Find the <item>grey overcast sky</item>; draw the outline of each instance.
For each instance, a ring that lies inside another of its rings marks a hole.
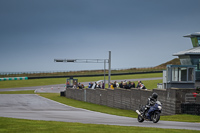
[[[108,59],[108,51],[112,51],[112,69],[119,69],[137,67],[148,67],[155,66],[177,57],[171,54],[184,50],[192,48],[191,42],[189,38],[185,38],[182,36],[200,31],[200,0],[0,0],[0,72],[48,71],[59,70],[71,71],[72,70],[86,70],[103,69],[104,65],[102,64],[55,63],[54,58],[69,59]]]

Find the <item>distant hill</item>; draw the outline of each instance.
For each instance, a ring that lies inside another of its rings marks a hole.
[[[126,69],[116,70],[112,70],[112,73],[123,73],[138,72],[153,71],[158,71],[165,70],[166,69],[166,65],[170,65],[168,64],[175,65],[181,65],[179,58],[175,58],[171,60],[159,65],[154,67],[140,68],[134,68]]]
[[[181,65],[179,58],[175,58],[165,63],[161,64],[155,67],[167,67],[165,66],[170,64],[175,65]]]

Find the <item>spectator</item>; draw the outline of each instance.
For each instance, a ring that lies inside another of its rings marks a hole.
[[[97,82],[96,88],[101,88],[100,84],[98,83]]]
[[[128,82],[128,87],[131,88],[131,81]]]
[[[79,82],[78,87],[80,89],[82,89],[82,86]]]
[[[145,85],[142,83],[140,83],[140,89],[146,89]]]
[[[117,87],[116,82],[116,80],[113,84],[113,88],[116,88]]]
[[[96,89],[97,85],[96,81],[92,87],[92,89]]]
[[[119,87],[119,83],[116,82],[116,87],[118,88]]]
[[[126,82],[123,82],[123,88],[126,89],[130,89]]]
[[[104,89],[104,82],[102,85],[102,89]]]
[[[135,84],[136,83],[132,82],[130,88],[135,88]]]
[[[123,88],[123,81],[121,81],[121,83],[119,85],[120,88]]]
[[[99,88],[99,83],[97,83],[96,86],[96,88]]]
[[[113,89],[114,89],[113,85],[114,84],[110,82],[110,88]]]
[[[140,85],[141,81],[138,81],[137,87],[135,88],[140,88]]]
[[[82,84],[81,83],[82,88],[82,90],[85,86]]]
[[[103,82],[100,82],[99,84],[99,88],[101,88],[102,90]]]
[[[88,88],[92,88],[93,84],[94,83],[90,82]]]

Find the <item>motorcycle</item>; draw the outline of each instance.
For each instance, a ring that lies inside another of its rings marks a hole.
[[[160,101],[156,101],[156,102],[153,107],[153,110],[151,114],[151,122],[152,120],[155,124],[156,123],[160,120],[160,116],[162,109],[162,105]],[[144,121],[145,120],[149,121],[148,117],[147,119],[147,114],[150,108],[151,107],[147,105],[145,106],[141,106],[139,110],[136,110],[137,114],[138,114],[138,118],[137,118],[140,123]]]

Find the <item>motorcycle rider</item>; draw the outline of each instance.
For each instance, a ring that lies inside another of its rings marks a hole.
[[[157,103],[155,106],[155,104],[157,100],[158,94],[154,92],[152,95],[152,96],[149,97],[147,103],[146,107],[151,109],[148,110],[147,117],[150,121],[151,119],[151,114],[157,107],[156,108]]]

